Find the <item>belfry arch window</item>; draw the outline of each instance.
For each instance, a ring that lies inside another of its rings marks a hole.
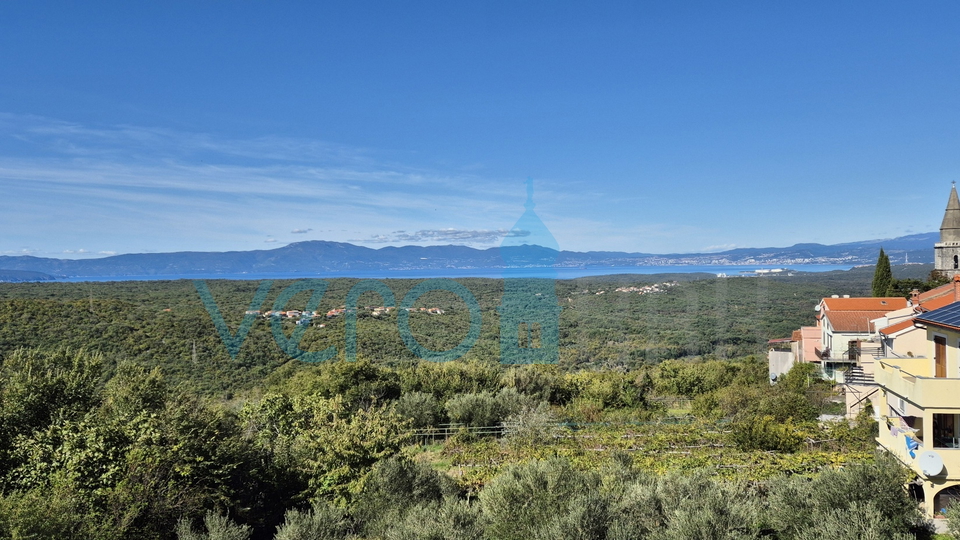
[[[953,268],[956,269],[960,268],[960,256],[956,255],[954,255],[953,260]]]

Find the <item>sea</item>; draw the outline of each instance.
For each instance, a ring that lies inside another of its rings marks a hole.
[[[57,278],[59,282],[151,281],[190,279],[214,280],[283,280],[313,278],[410,279],[453,278],[504,278],[504,268],[453,268],[448,269],[374,270],[349,270],[330,272],[311,273],[305,272],[271,273],[197,274],[168,274],[160,275],[92,277],[84,276]],[[822,272],[851,269],[855,265],[836,265],[809,264],[792,266],[754,265],[688,265],[666,266],[598,266],[550,268],[546,267],[510,268],[510,278],[546,278],[563,280],[585,277],[624,274],[643,275],[681,273],[702,273],[725,277],[750,276],[761,274],[770,275],[785,275],[798,272]],[[765,271],[781,270],[772,274]]]

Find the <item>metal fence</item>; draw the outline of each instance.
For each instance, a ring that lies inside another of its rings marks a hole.
[[[417,443],[422,445],[433,444],[447,439],[459,433],[469,434],[471,436],[486,436],[503,437],[517,432],[523,425],[517,421],[507,421],[494,426],[469,426],[458,423],[450,423],[440,424],[434,427],[420,429],[415,431],[412,436]],[[694,417],[687,415],[680,416],[664,416],[651,421],[623,422],[594,422],[590,423],[564,422],[559,421],[546,423],[542,426],[559,430],[566,430],[575,432],[586,428],[602,426],[633,426],[689,424],[695,421]]]
[[[458,423],[450,423],[440,424],[434,427],[426,428],[415,431],[413,434],[414,439],[420,444],[435,444],[438,440],[442,441],[459,433],[465,433],[475,436],[490,436],[501,437],[515,431],[519,426],[519,422],[504,422],[495,426],[469,426]]]

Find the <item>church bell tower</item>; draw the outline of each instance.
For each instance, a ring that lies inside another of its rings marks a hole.
[[[942,272],[951,279],[956,275],[960,274],[960,200],[954,183],[952,187],[944,217],[940,229],[940,242],[935,244],[935,269]]]

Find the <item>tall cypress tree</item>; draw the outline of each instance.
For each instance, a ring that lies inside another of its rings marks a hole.
[[[892,272],[889,259],[881,247],[876,266],[872,284],[872,292],[874,297],[884,297],[892,294],[894,283]]]

